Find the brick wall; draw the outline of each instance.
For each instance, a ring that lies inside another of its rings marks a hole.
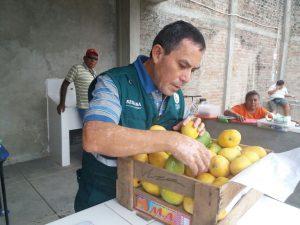
[[[291,24],[291,31],[288,52],[288,58],[287,62],[285,78],[284,78],[287,82],[288,89],[290,93],[296,95],[298,100],[300,100],[300,2],[299,0],[295,0],[293,3],[292,9]]]
[[[176,20],[181,19],[190,22],[201,30],[205,37],[207,45],[207,50],[205,54],[201,69],[193,75],[192,81],[184,89],[185,95],[203,95],[211,102],[218,104],[222,104],[224,97],[224,82],[226,71],[226,57],[228,33],[229,11],[231,1],[219,0],[197,0],[200,4],[187,0],[170,0],[157,4],[152,4],[146,1],[142,1],[141,10],[141,54],[149,54],[153,39],[159,30],[165,25]],[[268,88],[278,76],[277,72],[279,63],[278,57],[274,57],[274,53],[278,54],[280,49],[281,29],[280,29],[284,7],[284,0],[238,0],[237,13],[236,21],[234,26],[235,30],[233,51],[232,56],[232,75],[230,84],[229,105],[236,104],[242,102],[247,91],[255,89],[261,94],[263,98],[267,97],[266,92]],[[286,73],[286,78],[291,92],[298,93],[300,99],[299,59],[300,55],[300,41],[299,20],[300,16],[299,3],[293,0],[292,24],[292,35],[289,47],[288,62]],[[279,26],[279,34],[277,29]]]

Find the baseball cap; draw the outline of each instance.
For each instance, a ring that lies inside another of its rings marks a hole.
[[[98,59],[98,54],[96,50],[94,49],[87,49],[85,56],[88,57],[90,57]]]

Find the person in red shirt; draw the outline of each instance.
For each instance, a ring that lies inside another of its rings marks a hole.
[[[247,93],[245,99],[245,103],[237,105],[236,105],[229,110],[224,111],[224,115],[228,116],[232,116],[236,118],[238,120],[242,122],[246,119],[260,119],[265,118],[266,115],[270,114],[265,108],[260,105],[260,95],[254,90]]]

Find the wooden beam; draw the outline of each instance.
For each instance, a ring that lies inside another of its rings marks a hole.
[[[234,49],[235,30],[236,18],[236,17],[238,5],[238,1],[234,0],[230,0],[230,12],[228,29],[227,42],[226,62],[225,65],[226,65],[224,83],[223,99],[223,103],[222,107],[224,111],[226,109],[229,107],[229,103],[231,91],[230,86],[231,86],[232,66],[232,61]]]
[[[118,42],[118,66],[124,66],[129,64],[133,62],[140,53],[140,0],[117,0],[117,14],[118,20],[117,18]]]

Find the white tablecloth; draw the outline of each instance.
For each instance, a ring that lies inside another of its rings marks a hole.
[[[58,220],[47,224],[48,225],[149,225],[147,224],[155,225],[161,225],[161,223],[153,220],[147,221],[137,216],[134,211],[128,210],[117,203],[116,200],[111,200],[106,202],[82,211]],[[300,225],[300,211],[299,209],[273,199],[265,196],[263,196],[253,207],[249,209],[245,215],[239,220],[238,225],[266,225],[270,224],[275,225]]]

